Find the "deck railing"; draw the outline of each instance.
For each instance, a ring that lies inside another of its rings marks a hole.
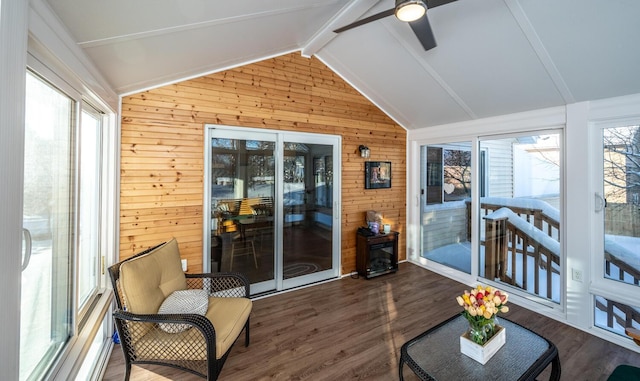
[[[561,269],[559,236],[560,237],[559,215],[556,209],[543,201],[501,198],[482,198],[480,207],[481,221],[480,230],[484,234],[479,243],[484,246],[484,277],[506,283],[548,299],[552,301],[554,288],[560,287],[558,275]],[[640,258],[617,243],[615,236],[605,235],[604,251],[605,271],[607,277],[640,286]],[[595,308],[606,315],[606,326],[612,329],[640,324],[640,312],[632,307],[596,295]],[[467,237],[471,240],[471,204],[468,200],[466,204],[467,224]]]
[[[621,259],[609,253],[605,246],[605,267],[606,275],[611,278],[626,282],[627,275],[633,279],[633,284],[640,285],[640,273],[638,269]],[[614,275],[612,269],[612,265],[617,266],[617,274]]]
[[[557,210],[544,201],[533,199],[524,200],[520,199],[495,197],[482,197],[481,200],[480,212],[483,217],[501,208],[506,207],[525,220],[540,230],[544,231],[548,236],[553,237],[557,240],[560,235],[559,215]],[[467,239],[471,241],[471,203],[468,199],[466,202],[467,220]]]
[[[530,283],[533,283],[533,292],[537,295],[551,299],[553,288],[553,274],[558,274],[560,269],[559,244],[560,230],[559,215],[557,210],[544,201],[533,199],[522,199],[491,197],[482,197],[481,201],[480,212],[484,229],[484,240],[479,243],[485,246],[485,278],[490,279],[496,279],[526,290],[530,290]],[[467,237],[471,240],[471,203],[467,200]],[[529,278],[529,258],[533,259],[534,269],[534,276]],[[546,295],[541,295],[541,282],[546,283]],[[541,279],[541,270],[545,270],[545,279]],[[519,262],[522,268],[516,267]],[[521,279],[517,278],[521,273]],[[522,260],[518,260],[519,255]]]
[[[631,283],[637,286],[640,286],[640,260],[635,253],[631,252],[615,242],[612,236],[605,236],[604,254],[605,260],[605,273],[607,277],[627,283]],[[609,300],[600,296],[596,296],[596,308],[606,313],[606,324],[608,328],[615,329],[616,324],[622,327],[626,327],[637,326],[640,322],[640,312],[634,308],[625,304]]]
[[[619,244],[615,241],[614,236],[606,235],[604,247],[605,253],[605,272],[608,277],[628,283],[632,282],[636,285],[640,285],[640,258],[634,253]]]
[[[637,257],[610,240],[605,237],[605,272],[607,277],[627,283],[632,283],[637,286],[640,285],[640,271]],[[616,323],[622,327],[631,327],[634,321],[635,325],[640,324],[640,314],[636,309],[624,304],[606,299],[602,297],[596,297],[596,308],[606,313],[606,321],[607,327],[613,329]]]
[[[553,274],[559,274],[560,268],[559,222],[553,211],[543,208],[534,208],[511,205],[506,206],[490,198],[487,202],[481,202],[481,210],[483,214],[484,232],[485,260],[484,276],[488,279],[497,279],[503,282],[525,290],[530,290],[530,283],[533,282],[533,292],[537,295],[551,299],[553,288]],[[635,254],[630,252],[607,236],[604,245],[605,272],[607,277],[640,286],[640,261]],[[612,328],[615,322],[622,326],[630,326],[632,320],[640,325],[640,315],[636,309],[598,296],[595,307],[606,313],[608,326]],[[534,275],[531,280],[529,276],[529,262],[526,258],[531,258],[534,265]],[[541,295],[541,284],[546,282],[546,295]],[[467,202],[467,216],[470,222],[470,204]],[[541,270],[545,270],[543,279]],[[518,260],[519,255],[522,260]],[[521,266],[517,267],[518,262]]]
[[[615,323],[622,327],[631,327],[640,324],[640,313],[635,309],[627,305],[600,297],[596,297],[596,308],[605,312],[607,317],[606,321],[607,327],[612,329],[615,328]]]
[[[533,282],[533,293],[551,299],[553,288],[553,273],[558,274],[560,269],[559,242],[545,232],[514,212],[509,208],[503,207],[485,216],[485,278],[490,279],[498,279],[503,282],[529,291],[530,282]],[[533,278],[529,280],[529,258],[533,259]],[[543,280],[546,284],[546,295],[541,295],[540,287]],[[541,279],[541,270],[545,270],[545,280]],[[522,267],[518,268],[517,263],[520,263]],[[517,260],[519,255],[522,260]]]

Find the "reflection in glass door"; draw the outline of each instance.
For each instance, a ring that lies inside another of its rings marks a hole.
[[[211,171],[210,179],[211,183],[211,270],[216,271],[228,271],[239,272],[247,276],[252,284],[274,283],[274,217],[275,175],[275,136],[271,134],[251,134],[251,140],[243,138],[242,134],[222,133],[214,130],[210,143]]]
[[[471,228],[470,213],[472,162],[471,142],[456,142],[445,144],[421,146],[421,182],[422,186],[421,211],[422,257],[445,266],[470,274],[471,270]]]
[[[333,228],[339,225],[339,214],[335,214],[335,203],[339,190],[335,185],[335,162],[339,163],[339,137],[334,136],[260,131],[217,127],[209,128],[210,186],[210,246],[211,271],[233,271],[245,274],[251,282],[253,293],[281,290],[339,276],[339,229]]]
[[[282,177],[284,185],[282,222],[283,228],[283,263],[282,276],[285,288],[296,286],[331,276],[334,265],[333,248],[333,146],[329,144],[318,144],[299,140],[298,142],[286,141],[284,145],[284,156]],[[324,276],[319,274],[324,272],[328,273]]]
[[[72,117],[74,110],[74,101],[33,74],[28,73],[26,91],[24,199],[24,239],[21,296],[20,359],[20,380],[40,379],[54,361],[71,335],[71,283],[70,266],[72,253],[71,240],[73,236],[73,176]]]

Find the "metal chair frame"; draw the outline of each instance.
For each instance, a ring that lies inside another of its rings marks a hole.
[[[124,380],[129,380],[133,364],[151,364],[167,366],[189,372],[209,380],[217,379],[233,345],[218,359],[216,351],[216,331],[212,323],[204,316],[193,314],[136,314],[126,311],[126,307],[119,283],[121,264],[150,252],[165,243],[162,243],[109,267],[109,273],[115,294],[116,308],[113,315],[123,351],[126,367]],[[209,294],[222,297],[250,297],[250,283],[244,275],[237,273],[210,273],[208,274],[185,274],[188,288],[208,290]],[[160,330],[158,323],[169,324],[185,324],[192,327],[183,334],[168,334]],[[244,326],[245,336],[245,347],[250,345],[250,321],[248,317]],[[203,361],[188,357],[180,358],[185,353],[204,357]],[[158,337],[145,342],[146,346],[138,339],[142,334],[146,337]],[[175,335],[176,340],[171,340],[171,335]]]

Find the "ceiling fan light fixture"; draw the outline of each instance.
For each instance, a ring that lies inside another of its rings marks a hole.
[[[421,0],[396,0],[395,16],[400,20],[404,22],[409,22],[414,21],[424,16],[427,10],[426,4]]]

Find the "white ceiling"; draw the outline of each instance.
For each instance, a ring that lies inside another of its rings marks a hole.
[[[336,35],[331,31],[361,18],[393,7],[393,0],[97,0],[45,0],[117,93],[126,94],[295,51],[318,57],[405,128],[412,129],[636,93],[640,93],[640,0],[461,0],[429,10],[428,16],[439,47],[425,52],[409,26],[391,16]]]

